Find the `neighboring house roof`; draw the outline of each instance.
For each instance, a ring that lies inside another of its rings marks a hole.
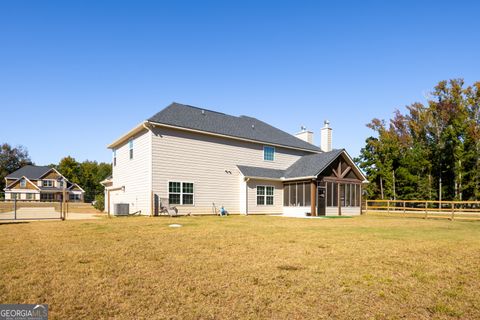
[[[303,156],[289,167],[285,170],[281,170],[257,167],[244,166],[240,165],[237,166],[242,174],[246,177],[255,178],[260,178],[280,180],[285,180],[312,177],[316,177],[326,169],[334,161],[342,154],[344,154],[351,160],[350,158],[344,149],[337,149],[339,150],[334,150],[317,154]],[[354,168],[361,177],[366,180],[365,176],[358,170],[354,164]]]
[[[244,116],[233,116],[222,113],[187,105],[177,103],[173,103],[147,120],[150,122],[206,132],[257,141],[262,143],[271,144],[295,148],[307,150],[315,152],[321,152],[320,148],[255,118]]]
[[[6,176],[6,178],[11,179],[18,179],[22,177],[25,177],[31,180],[37,180],[43,176],[51,170],[53,168],[46,166],[41,166],[27,165],[10,174]]]
[[[49,172],[53,170],[60,174],[56,169],[46,166],[41,166],[27,165],[8,175],[4,178],[11,179],[17,179],[5,188],[6,190],[12,185],[22,178],[26,178],[28,181],[33,180],[39,180]],[[42,191],[63,191],[63,188],[48,187],[38,186],[32,183],[37,188]],[[78,184],[70,182],[65,178],[67,182],[67,189],[71,189],[77,187],[83,192],[85,192]]]

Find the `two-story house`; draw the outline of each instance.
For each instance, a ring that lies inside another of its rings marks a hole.
[[[106,187],[106,210],[115,214],[116,204],[128,205],[130,213],[138,212],[147,215],[157,215],[160,202],[176,206],[180,212],[199,214],[212,214],[216,208],[223,207],[232,214],[340,215],[360,215],[362,184],[366,179],[345,150],[331,150],[331,129],[326,122],[322,132],[322,145],[324,150],[313,144],[312,133],[304,129],[295,136],[249,116],[233,116],[209,110],[176,103],[172,104],[140,124],[108,146],[113,152],[113,173],[111,178],[103,182]]]
[[[85,191],[75,183],[72,183],[59,172],[53,168],[45,166],[39,166],[27,165],[10,174],[5,177],[6,186],[5,190],[5,200],[9,200],[42,201],[62,201],[64,191],[70,202],[83,202]]]

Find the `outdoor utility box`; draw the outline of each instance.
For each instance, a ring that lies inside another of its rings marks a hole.
[[[121,203],[117,203],[119,204],[114,204],[114,215],[117,216],[128,216],[129,214],[129,204]]]

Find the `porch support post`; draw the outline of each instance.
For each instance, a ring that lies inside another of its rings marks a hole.
[[[317,216],[316,207],[316,201],[317,189],[317,185],[316,180],[312,180],[310,190],[311,188],[311,216]]]

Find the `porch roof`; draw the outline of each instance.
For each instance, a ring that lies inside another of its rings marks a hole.
[[[280,180],[285,174],[285,170],[273,169],[268,168],[256,167],[238,165],[237,167],[238,167],[242,174],[246,177],[266,178],[269,179],[276,179]]]
[[[272,169],[260,167],[256,167],[237,165],[242,174],[246,177],[255,178],[261,178],[279,180],[289,180],[293,179],[315,177],[321,173],[324,170],[346,150],[343,149],[339,149],[328,152],[324,152],[317,154],[303,156],[288,168],[286,170]]]
[[[285,178],[288,179],[300,177],[304,177],[317,176],[324,170],[336,159],[346,150],[342,149],[337,149],[329,152],[325,152],[317,154],[303,156],[288,168],[285,172]]]

